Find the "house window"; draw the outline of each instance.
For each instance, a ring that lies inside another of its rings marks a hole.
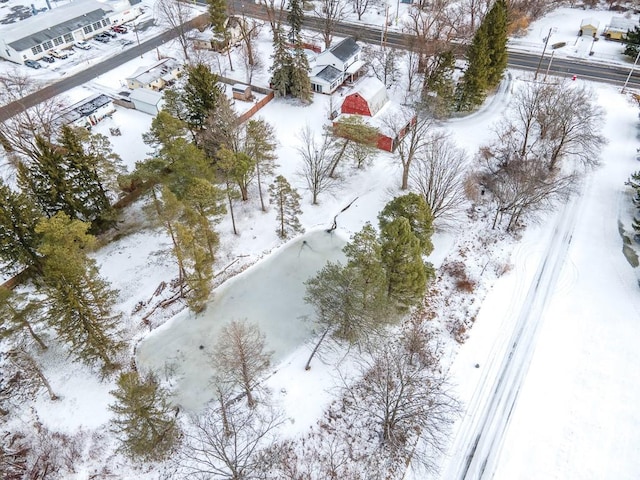
[[[312,88],[314,92],[317,92],[322,93],[322,86],[318,84],[312,84]]]
[[[99,22],[97,22],[93,24],[93,29],[95,30],[99,30],[101,27],[101,23]]]
[[[92,25],[88,25],[84,27],[83,30],[84,33],[87,34],[91,33],[93,30],[91,26]]]
[[[58,46],[64,43],[62,37],[57,37],[53,39],[53,42],[55,46]]]
[[[74,37],[72,33],[69,33],[64,35],[64,40],[66,43],[70,43],[74,41]]]
[[[41,46],[39,45],[37,45],[33,47],[32,46],[31,50],[34,55],[41,53],[43,51]]]
[[[102,25],[105,26],[106,26],[110,24],[110,20],[108,19],[103,19],[102,21]]]
[[[53,45],[51,41],[47,41],[42,44],[42,45],[45,50],[48,50],[53,48]]]

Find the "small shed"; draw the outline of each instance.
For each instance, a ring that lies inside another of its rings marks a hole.
[[[232,95],[234,99],[246,101],[250,101],[252,98],[251,86],[239,83],[237,83],[232,86]]]
[[[154,116],[157,115],[162,108],[164,101],[162,93],[157,91],[146,88],[137,88],[131,92],[129,98],[134,105],[135,109]]]
[[[582,36],[589,36],[596,37],[599,26],[599,21],[595,19],[591,18],[587,18],[582,20],[580,27],[579,34]]]

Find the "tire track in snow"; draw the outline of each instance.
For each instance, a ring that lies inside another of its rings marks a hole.
[[[487,375],[480,387],[481,392],[476,392],[473,397],[478,399],[476,410],[466,417],[458,432],[458,437],[462,437],[465,444],[457,453],[457,458],[453,458],[448,462],[454,471],[448,473],[446,478],[470,480],[492,479],[504,438],[523,380],[526,375],[535,347],[537,334],[546,305],[557,284],[559,276],[566,259],[579,212],[578,200],[582,195],[576,195],[573,199],[566,203],[557,220],[543,259],[536,272],[530,285],[525,299],[521,307],[504,355],[492,361],[501,363],[493,381]]]

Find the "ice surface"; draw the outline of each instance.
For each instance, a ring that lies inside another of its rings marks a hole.
[[[303,301],[305,290],[304,281],[311,277],[328,261],[336,261],[344,259],[342,249],[346,242],[340,235],[322,230],[309,233],[286,244],[282,248],[215,290],[213,299],[204,313],[197,315],[185,311],[153,332],[137,346],[137,362],[140,367],[153,370],[163,375],[175,375],[177,383],[175,402],[187,409],[197,410],[213,397],[210,384],[213,371],[210,358],[221,329],[228,321],[246,319],[257,323],[266,336],[267,348],[274,351],[274,363],[280,361],[313,335],[313,309]]]

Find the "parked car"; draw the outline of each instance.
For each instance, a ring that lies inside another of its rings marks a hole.
[[[112,32],[113,31],[122,34],[124,34],[128,32],[127,28],[121,25],[115,25],[111,27]]]
[[[110,41],[110,37],[102,34],[100,34],[93,37],[94,39],[95,40],[102,43],[107,43]]]
[[[40,59],[48,63],[52,63],[56,60],[55,59],[53,56],[49,55],[45,55]]]
[[[108,30],[102,31],[99,35],[107,36],[111,38],[116,38],[117,36],[117,34]]]
[[[56,58],[60,59],[64,59],[68,58],[69,54],[65,51],[56,50],[52,50],[48,53],[51,55]]]
[[[74,43],[74,47],[84,50],[88,50],[91,49],[91,45],[88,43],[84,41],[79,41]]]
[[[39,62],[34,60],[28,59],[29,60],[25,60],[24,64],[29,67],[36,69],[38,69],[42,67],[40,63]]]

